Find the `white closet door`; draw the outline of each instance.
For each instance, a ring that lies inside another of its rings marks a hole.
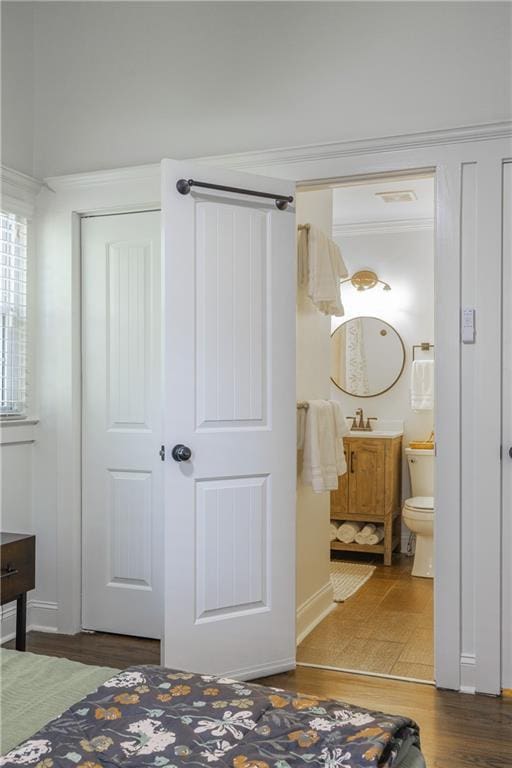
[[[164,664],[177,668],[248,678],[291,668],[295,665],[295,463],[296,459],[295,332],[296,241],[294,206],[279,211],[273,201],[244,194],[192,187],[190,194],[179,194],[176,185],[180,178],[286,195],[295,195],[294,183],[172,161],[164,161],[162,202],[165,274],[165,437],[168,458],[165,471],[166,524]],[[188,461],[174,462],[170,452],[175,444],[185,444],[193,454]]]
[[[157,638],[162,636],[163,617],[162,538],[163,533],[162,492],[163,464],[159,456],[162,433],[161,402],[161,311],[160,212],[144,212],[82,219],[83,361],[83,597],[82,620],[84,628],[95,630]]]
[[[502,638],[502,687],[508,689],[512,688],[512,561],[510,555],[512,548],[512,162],[508,162],[503,165],[503,390],[503,475],[503,501],[503,542],[502,546],[503,576],[502,584],[503,596]]]

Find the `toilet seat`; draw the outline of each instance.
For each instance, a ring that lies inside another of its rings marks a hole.
[[[404,505],[404,509],[407,509],[413,512],[424,513],[433,513],[434,509],[434,497],[430,496],[420,496],[416,497],[412,497],[405,500]]]

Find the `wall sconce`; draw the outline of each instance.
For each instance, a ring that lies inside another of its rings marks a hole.
[[[352,275],[352,276],[341,281],[342,284],[350,281],[357,291],[365,291],[375,287],[378,283],[383,286],[383,290],[387,291],[391,290],[391,286],[387,283],[379,279],[376,273],[370,270],[360,270]]]

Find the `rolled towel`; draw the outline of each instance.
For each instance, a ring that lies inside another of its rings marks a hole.
[[[337,535],[337,539],[342,542],[347,544],[351,543],[355,540],[356,536],[361,529],[362,524],[358,522],[345,522],[338,528]]]
[[[364,543],[371,545],[375,545],[379,543],[383,540],[384,536],[384,526],[378,526],[375,533],[368,536]]]
[[[376,531],[376,527],[373,523],[369,523],[364,525],[355,537],[355,541],[360,544],[368,543],[367,540],[370,536],[374,535]]]
[[[330,526],[330,542],[336,541],[339,524],[335,521],[331,521]]]

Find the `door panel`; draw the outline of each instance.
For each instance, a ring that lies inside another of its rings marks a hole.
[[[83,627],[90,629],[159,638],[162,633],[163,611],[162,557],[162,467],[158,454],[162,433],[161,413],[160,284],[160,216],[158,212],[150,212],[82,219],[83,435]]]
[[[349,514],[366,514],[373,516],[380,515],[384,516],[384,466],[385,450],[384,446],[380,441],[370,440],[360,440],[352,442],[350,446],[349,465],[350,476],[349,483]]]
[[[295,296],[296,276],[295,221],[293,206],[282,212],[270,201],[251,196],[192,188],[191,194],[181,195],[175,187],[179,178],[195,178],[205,182],[294,195],[294,184],[212,168],[193,168],[189,163],[163,162],[163,208],[165,272],[165,438],[169,456],[173,445],[184,442],[192,451],[192,460],[179,463],[168,461],[165,470],[166,516],[166,579],[164,663],[175,668],[250,677],[295,666],[295,458],[296,454],[295,351]]]

